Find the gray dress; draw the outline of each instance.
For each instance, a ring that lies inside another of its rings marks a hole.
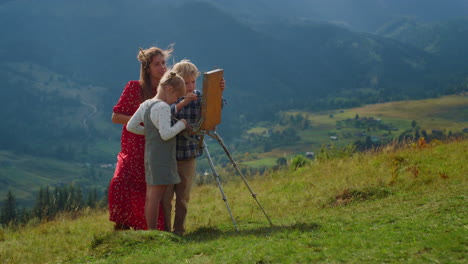
[[[163,185],[176,184],[180,182],[180,178],[177,171],[176,150],[176,136],[166,141],[161,138],[158,128],[153,123],[150,117],[151,109],[155,104],[162,103],[160,100],[151,104],[144,113],[145,153],[144,159],[145,161],[145,169],[146,185]]]

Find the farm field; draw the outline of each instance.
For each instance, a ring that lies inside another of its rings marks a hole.
[[[309,120],[310,125],[307,129],[297,130],[301,139],[294,144],[273,149],[256,155],[257,159],[241,162],[243,166],[258,168],[265,164],[274,165],[273,159],[277,159],[281,157],[290,158],[299,154],[303,155],[307,152],[317,153],[324,147],[343,148],[359,140],[364,141],[368,135],[377,140],[389,141],[399,136],[403,131],[413,129],[411,122],[415,121],[418,128],[430,134],[435,130],[445,134],[459,132],[468,127],[468,95],[451,95],[433,99],[402,101],[368,105],[362,107],[312,113],[294,111],[284,112],[285,115],[295,116],[301,115]],[[338,126],[337,122],[356,119],[357,117],[375,120],[394,129],[393,130],[356,128],[351,126]],[[249,134],[261,134],[269,130],[285,129],[284,127],[276,125],[272,127],[256,127],[249,130]]]

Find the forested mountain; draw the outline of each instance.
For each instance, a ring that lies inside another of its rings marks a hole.
[[[400,42],[408,44],[425,51],[438,58],[440,62],[443,62],[446,67],[450,67],[454,71],[465,68],[468,64],[467,60],[456,58],[467,58],[468,56],[468,26],[468,16],[463,18],[451,19],[443,21],[430,23],[423,23],[412,18],[403,18],[392,20],[387,23],[378,30],[377,34],[385,37],[394,39]]]
[[[235,16],[206,3],[178,1],[178,5],[166,5],[161,1],[142,1],[138,6],[127,0],[112,1],[112,6],[106,1],[66,1],[49,0],[39,3],[32,1],[10,1],[0,5],[1,24],[8,25],[0,30],[3,37],[0,43],[2,61],[29,61],[44,66],[69,78],[89,84],[103,86],[109,89],[108,95],[103,98],[105,109],[109,109],[115,102],[125,82],[138,77],[138,65],[135,59],[137,48],[155,45],[164,47],[176,42],[175,60],[190,58],[205,71],[217,66],[225,68],[230,89],[225,94],[231,98],[231,104],[249,112],[256,111],[250,98],[261,96],[274,103],[308,104],[312,99],[329,95],[343,95],[341,91],[346,90],[345,96],[352,90],[374,88],[386,97],[379,100],[406,98],[407,93],[433,96],[445,88],[436,83],[437,88],[426,85],[427,75],[433,72],[432,66],[437,64],[427,52],[398,42],[368,34],[358,33],[329,24],[304,22],[271,22],[260,32],[239,21]],[[280,4],[272,1],[271,8]]]
[[[462,0],[448,0],[444,1],[436,0],[363,0],[356,1],[342,0],[293,0],[289,1],[277,0],[239,0],[235,1],[225,0],[205,0],[236,14],[239,18],[256,26],[261,27],[268,24],[272,21],[292,21],[297,20],[317,22],[327,22],[346,27],[355,30],[373,33],[390,20],[403,17],[411,17],[423,22],[433,22],[458,17],[468,16],[468,1]]]
[[[86,151],[87,146],[98,140],[107,140],[111,135],[112,128],[109,123],[102,121],[109,120],[109,116],[103,116],[102,99],[107,93],[105,88],[70,80],[68,77],[31,62],[1,62],[0,67],[1,92],[0,103],[2,111],[5,115],[0,132],[0,149],[12,150],[18,153],[33,155],[54,157],[65,160],[84,159],[83,155],[93,159],[99,157],[100,153],[90,153]]]
[[[448,22],[428,22],[435,9],[440,11],[433,19],[441,19],[464,15],[466,2],[461,0],[444,1],[443,9],[439,1],[424,1],[424,8],[420,9],[421,1],[364,1],[359,8],[345,0],[321,1],[247,1],[185,1],[142,0],[137,2],[128,0],[85,0],[81,1],[61,0],[10,0],[0,2],[0,110],[3,114],[0,132],[0,150],[12,151],[16,153],[49,157],[78,162],[113,162],[118,149],[120,126],[111,124],[110,117],[114,105],[127,81],[138,79],[139,64],[136,58],[139,47],[145,48],[155,45],[164,48],[175,42],[175,51],[169,65],[188,57],[204,72],[217,67],[225,69],[227,107],[223,109],[223,122],[219,128],[227,144],[236,137],[252,122],[272,120],[276,112],[294,108],[309,111],[347,107],[392,100],[424,98],[466,90],[468,69],[465,60],[468,49],[465,33],[468,23],[466,19],[453,19]],[[411,14],[416,22],[396,22],[395,17]],[[375,28],[380,28],[377,34],[363,32],[373,32]]]
[[[467,20],[458,20],[456,26],[439,27],[438,54],[431,53],[427,46],[433,43],[419,44],[406,40],[401,30],[398,36],[388,28],[381,36],[356,32],[332,24],[297,21],[268,21],[262,29],[254,29],[233,15],[206,2],[177,1],[170,5],[160,1],[143,1],[137,5],[128,0],[104,1],[69,1],[47,0],[40,2],[24,0],[3,2],[0,6],[0,22],[5,26],[1,28],[0,53],[2,64],[0,69],[4,103],[0,106],[4,112],[12,112],[5,121],[11,129],[2,131],[2,149],[16,144],[10,137],[22,138],[22,144],[27,144],[31,134],[35,134],[34,141],[43,143],[42,138],[82,139],[84,126],[74,128],[71,124],[96,110],[89,123],[97,128],[91,135],[105,134],[100,123],[107,122],[112,108],[127,81],[138,78],[138,63],[135,58],[139,47],[155,45],[163,47],[176,42],[173,62],[187,57],[195,62],[203,72],[217,66],[225,69],[228,86],[225,93],[230,105],[225,109],[224,129],[234,136],[238,131],[238,114],[245,114],[248,120],[268,119],[275,111],[296,107],[312,110],[355,106],[364,103],[435,96],[454,90],[463,83],[464,69],[455,71],[453,67],[441,67],[441,61],[463,61],[459,55],[468,50],[467,45],[459,45],[458,37],[451,37],[453,32],[467,26]],[[280,1],[263,5],[275,10],[281,6]],[[73,111],[78,117],[71,121],[66,111]],[[310,3],[301,3],[312,12],[317,9],[309,7]],[[83,99],[85,95],[92,100],[91,106]],[[80,92],[81,96],[68,92],[73,89]],[[262,1],[253,1],[252,6],[260,5]],[[96,94],[91,87],[101,87]],[[39,116],[48,121],[37,122]],[[17,104],[15,98],[21,98],[21,104]],[[54,133],[50,133],[48,127],[54,127]],[[52,125],[50,120],[56,120],[57,125]],[[269,10],[259,9],[262,14]]]

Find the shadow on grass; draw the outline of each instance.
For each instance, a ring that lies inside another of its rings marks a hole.
[[[192,232],[182,237],[181,236],[182,240],[190,242],[193,241],[199,241],[212,240],[221,237],[246,236],[254,235],[257,236],[268,236],[274,233],[291,231],[298,232],[308,232],[318,230],[320,227],[320,225],[316,223],[293,223],[295,224],[276,226],[276,225],[265,227],[242,229],[238,231],[235,230],[233,226],[231,230],[224,230],[214,227],[203,227],[199,228]]]
[[[174,243],[179,244],[183,244],[193,242],[200,242],[232,237],[249,236],[266,237],[276,233],[289,232],[310,232],[320,229],[320,225],[315,223],[295,223],[290,225],[286,225],[266,227],[247,227],[237,232],[233,226],[227,227],[202,227],[184,236],[178,236],[169,232],[153,231],[114,231],[94,237],[90,245],[91,252],[89,258],[96,259],[105,258],[110,255],[117,256],[122,256],[129,255],[137,249],[142,250],[153,250],[155,244],[169,245]],[[249,223],[245,225],[252,225],[257,223]]]

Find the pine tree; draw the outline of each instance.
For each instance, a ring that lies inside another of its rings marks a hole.
[[[67,187],[69,188],[65,188],[67,191],[66,201],[65,206],[65,210],[67,211],[71,211],[73,207],[74,200],[75,194],[75,190],[73,185],[71,185]]]
[[[104,207],[108,205],[108,189],[107,187],[104,191],[102,198],[100,201],[100,207]]]
[[[416,129],[414,135],[415,140],[419,139],[421,136],[419,130],[420,129]]]
[[[421,133],[424,138],[428,141],[431,139],[429,137],[426,130],[422,130]]]
[[[64,188],[56,187],[54,192],[55,194],[57,206],[57,210],[60,211],[64,211],[67,197],[67,192],[66,188]]]
[[[6,197],[4,204],[1,211],[1,224],[16,224],[18,221],[18,213],[16,205],[16,200],[11,190],[9,190]]]
[[[81,209],[83,202],[83,193],[81,188],[79,187],[81,186],[77,186],[76,190],[75,207],[75,211]]]
[[[96,208],[98,204],[98,197],[97,190],[95,187],[90,191],[88,192],[87,197],[86,205],[89,207],[94,208]]]
[[[40,187],[38,195],[33,209],[33,215],[38,218],[41,219],[43,218],[43,189],[44,188]]]
[[[31,212],[27,209],[23,207],[21,211],[21,213],[18,218],[18,222],[23,223],[27,223],[31,218]]]
[[[44,188],[43,199],[43,206],[42,210],[43,212],[43,216],[48,218],[49,219],[51,218],[53,214],[52,210],[51,197],[50,193],[49,188],[47,185],[45,189]]]

